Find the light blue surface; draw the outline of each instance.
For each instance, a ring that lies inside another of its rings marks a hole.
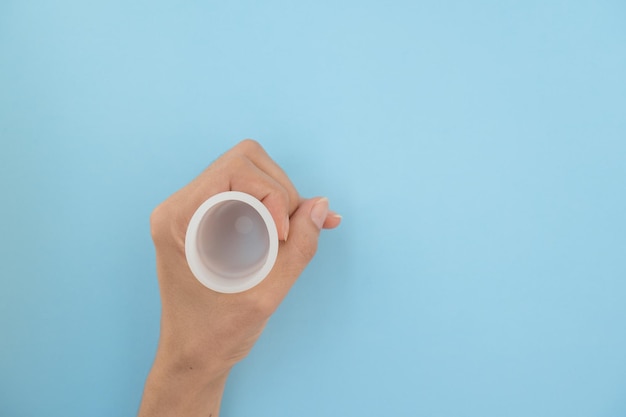
[[[159,302],[148,223],[150,210],[241,138],[259,139],[305,195],[327,195],[345,220],[340,229],[324,233],[318,255],[274,317],[251,355],[232,372],[224,399],[222,416],[618,417],[626,415],[626,4],[622,1],[318,2],[2,1],[0,11],[0,416],[134,416],[158,338]]]

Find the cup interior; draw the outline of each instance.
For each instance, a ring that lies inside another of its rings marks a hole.
[[[270,236],[264,220],[255,208],[243,201],[229,200],[217,204],[205,213],[200,223],[197,235],[197,242],[198,252],[204,266],[218,276],[235,279],[244,278],[253,274],[263,267],[269,255],[270,245]]]

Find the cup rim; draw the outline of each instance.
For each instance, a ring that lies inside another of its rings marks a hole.
[[[277,229],[271,214],[264,204],[252,195],[238,191],[226,191],[214,195],[201,204],[190,219],[185,236],[185,255],[191,271],[198,281],[206,287],[212,290],[223,293],[234,293],[246,291],[260,283],[270,272],[277,258],[279,242]],[[197,242],[199,227],[206,213],[217,205],[228,201],[237,201],[245,203],[254,208],[264,221],[269,236],[269,245],[266,259],[262,266],[255,272],[243,278],[222,277],[208,268],[201,258]]]

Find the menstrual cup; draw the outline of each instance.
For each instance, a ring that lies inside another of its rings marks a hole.
[[[233,293],[245,291],[260,283],[271,271],[278,253],[278,235],[274,220],[265,206],[257,198],[242,192],[230,191],[217,194],[207,200],[196,210],[188,225],[185,241],[185,251],[188,264],[195,277],[205,286],[213,290],[224,293]]]

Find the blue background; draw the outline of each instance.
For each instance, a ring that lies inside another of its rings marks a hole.
[[[222,416],[425,416],[432,417],[569,416],[626,416],[626,4],[622,1],[483,1],[465,2],[367,1],[265,2],[153,1],[1,1],[0,10],[0,416],[134,416],[156,347],[160,308],[148,220],[153,207],[191,179],[226,149],[245,137],[257,138],[286,170],[303,195],[327,195],[345,220],[339,230],[324,232],[318,255],[280,308],[250,356],[233,370],[226,390]]]

